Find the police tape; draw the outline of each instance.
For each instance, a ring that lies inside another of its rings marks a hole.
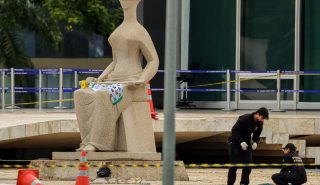
[[[230,89],[231,92],[252,93],[252,92],[261,93],[275,93],[278,91],[275,89]],[[206,89],[193,88],[189,89],[176,89],[177,92],[184,92],[182,91],[191,92],[226,92],[226,90],[224,89],[216,89],[212,88]],[[14,105],[18,106],[21,105],[28,105],[37,104],[52,103],[67,102],[74,101],[74,99],[64,99],[60,100],[52,100],[44,101],[38,102],[40,101],[21,103],[15,103]],[[281,92],[292,93],[296,93],[294,92],[301,93],[320,93],[320,90],[292,90],[282,89]],[[153,88],[150,90],[155,91],[164,91],[164,89],[162,88]],[[23,93],[25,91],[21,89],[17,92]],[[5,106],[9,106],[12,104],[5,104]],[[0,89],[1,91],[1,87]]]
[[[267,75],[250,78],[243,78],[239,80],[233,80],[204,84],[190,86],[188,87],[192,89],[176,89],[176,91],[181,92],[185,91],[190,92],[226,92],[226,89],[206,88],[193,88],[196,87],[203,87],[219,85],[230,83],[240,82],[253,80],[260,79],[277,76],[281,76],[281,74],[274,74],[275,71],[266,71],[272,75]],[[59,87],[47,88],[23,87],[15,87],[14,89],[15,93],[36,93],[40,92],[49,93],[59,93]],[[231,92],[247,92],[268,93],[274,93],[278,91],[275,89],[230,89]],[[25,105],[49,103],[62,102],[73,101],[73,99],[64,99],[62,100],[54,100],[44,101],[38,102],[40,101],[21,103],[16,103],[13,105]],[[320,71],[284,71],[283,70],[284,74],[309,75],[320,75]],[[196,73],[222,73],[225,71],[195,70],[177,70],[177,72]],[[298,93],[320,93],[320,90],[294,90],[280,89],[281,92],[293,93],[297,92]],[[84,70],[68,69],[64,69],[65,72],[74,72],[74,71],[86,73],[99,73],[103,70]],[[68,93],[73,92],[80,88],[67,88],[65,87],[61,90]],[[24,72],[34,72],[34,70],[24,69],[15,69],[15,71],[23,73]],[[45,69],[41,72],[55,73],[58,69]],[[164,88],[152,88],[151,91],[164,91]],[[4,88],[4,93],[10,93],[10,88]],[[236,73],[249,72],[254,72],[252,71],[231,71]],[[8,106],[12,104],[7,104],[4,106]],[[265,71],[264,71],[260,73],[265,73]]]
[[[56,74],[60,72],[60,69],[56,68],[57,69],[38,69],[18,68],[13,68],[13,70],[15,74],[22,73],[22,74],[31,72],[32,73],[44,72],[45,73],[56,73]],[[63,68],[62,71],[64,73],[72,73],[76,72],[79,73],[92,74],[101,73],[105,70],[97,69],[83,69],[67,68]],[[214,73],[218,74],[225,73],[228,71],[226,70],[176,70],[177,73],[204,73],[202,74],[210,73]],[[282,74],[320,74],[320,70],[314,70],[296,71],[284,70],[280,70],[281,75]],[[255,70],[251,71],[235,70],[230,70],[231,73],[277,73],[277,71],[275,70]],[[5,72],[8,74],[12,73],[11,72],[11,68],[9,69],[0,69],[0,72]],[[158,70],[159,73],[163,73],[166,71],[164,70]]]
[[[236,163],[238,164],[233,163],[219,164],[220,163],[212,164],[188,164],[178,163],[180,164],[175,164],[176,167],[195,168],[221,168],[240,167],[264,167],[262,168],[271,167],[283,167],[302,166],[315,168],[319,168],[320,164],[308,163]],[[14,165],[6,164],[2,164],[4,165],[0,165],[0,168],[77,168],[79,164],[63,164],[65,165],[57,164],[44,164],[28,165],[12,164]],[[98,168],[106,166],[109,167],[116,167],[120,168],[131,167],[144,167],[142,168],[154,167],[159,168],[163,166],[164,165],[160,163],[156,163],[148,164],[149,163],[139,164],[133,163],[127,164],[123,163],[119,164],[93,163],[88,162],[88,166],[91,167],[98,167]]]
[[[177,88],[176,91],[179,92],[183,91],[192,92],[224,92],[228,91],[226,89],[208,88],[193,88],[183,89]],[[268,93],[273,93],[277,92],[277,89],[230,89],[230,91],[235,92],[249,92]],[[21,87],[15,87],[15,93],[37,93],[39,92],[39,88]],[[282,92],[292,93],[296,92],[301,93],[320,93],[320,90],[316,89],[312,90],[302,90],[284,89],[279,90]],[[41,88],[41,92],[59,93],[59,88]],[[63,88],[63,92],[73,92],[80,88]],[[155,91],[163,91],[166,89],[162,88],[153,88],[150,90]],[[52,100],[49,102],[58,102],[62,100],[60,100]],[[5,87],[5,92],[10,92],[10,89],[6,88]],[[48,101],[42,101],[42,103],[48,103]],[[70,99],[66,101],[71,101],[71,99]],[[36,103],[40,103],[38,102],[34,102],[34,104]],[[3,89],[1,88],[0,88],[1,91]]]
[[[52,103],[65,102],[72,101],[75,99],[64,99],[60,100],[53,100],[43,101],[39,102],[39,101],[34,102],[22,103],[16,103],[13,105],[26,105],[37,104],[42,103],[40,104],[47,103]],[[12,104],[10,104],[5,104],[5,106],[8,106]]]
[[[279,76],[279,74],[270,74],[272,75],[267,75],[261,76],[250,78],[244,78],[240,80],[234,80],[224,81],[213,83],[204,84],[198,85],[188,86],[191,87],[202,87],[211,86],[220,85],[228,83],[233,83],[247,81],[253,80],[266,78],[270,77]]]

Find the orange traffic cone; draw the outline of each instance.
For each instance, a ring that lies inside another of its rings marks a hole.
[[[89,171],[89,167],[87,163],[86,154],[86,152],[84,151],[82,151],[80,160],[79,169],[79,173],[76,179],[76,185],[90,185]]]
[[[80,162],[84,162],[87,163],[86,153],[87,152],[83,150],[81,154]]]
[[[38,170],[24,169],[23,170],[19,170],[18,172],[17,185],[42,185],[42,183],[38,180],[39,176],[39,172]]]
[[[151,116],[151,117],[156,120],[159,118],[157,117],[158,113],[156,112],[155,112],[153,103],[152,98],[150,83],[149,81],[147,84],[148,91],[147,89],[148,96],[148,100],[147,100],[150,106]]]

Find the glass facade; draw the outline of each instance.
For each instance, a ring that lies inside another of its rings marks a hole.
[[[303,0],[302,3],[302,32],[301,36],[302,40],[301,45],[302,45],[301,50],[301,70],[309,71],[316,70],[320,71],[320,12],[319,10],[320,6],[320,0]],[[320,76],[314,76],[302,76],[300,82],[300,89],[307,90],[319,90],[320,84]],[[300,93],[300,102],[320,102],[320,95],[316,93]]]
[[[240,70],[245,71],[265,71],[288,70],[294,70],[294,50],[295,28],[295,0],[242,0],[241,35],[241,51]],[[260,79],[241,82],[241,86],[244,90],[253,89],[263,89],[268,90],[277,88],[276,79],[272,80],[262,80]],[[241,100],[276,100],[276,93],[268,93],[246,92],[240,94]],[[293,80],[290,81],[282,80],[282,87],[289,90],[293,90]],[[281,97],[285,100],[292,100],[293,94],[282,93]]]
[[[236,0],[191,0],[190,8],[190,30],[189,53],[189,69],[208,70],[224,70],[228,69],[232,70],[235,69],[235,56],[236,16]],[[197,87],[197,85],[207,84],[225,81],[225,74],[194,74],[191,83],[188,84],[197,88],[201,88],[203,87]],[[205,101],[220,101],[225,100],[225,93],[215,92],[205,93],[196,92],[188,94],[190,100]],[[226,87],[220,85],[216,85],[214,86],[207,86],[203,88],[212,88],[218,89]]]
[[[96,34],[88,35],[78,31],[63,32],[63,37],[64,39],[60,50],[54,49],[52,45],[48,45],[47,43],[36,36],[33,32],[25,31],[25,43],[27,50],[27,54],[31,57],[56,58],[94,58],[107,57],[111,57],[111,48],[108,42],[106,37]]]
[[[295,25],[295,0],[242,0],[242,8],[241,54],[241,70],[249,70],[253,71],[262,70],[294,70],[294,47]]]
[[[320,70],[320,10],[320,0],[301,0],[301,5],[294,0],[190,0],[189,56],[188,66],[190,70],[224,70],[259,71],[292,70],[309,71]],[[51,57],[56,58],[63,57],[70,58],[85,57],[111,57],[111,50],[106,38],[98,35],[87,35],[76,31],[64,33],[65,39],[62,46],[62,50],[58,52],[46,45],[33,33],[26,31],[25,43],[28,54],[33,57]],[[165,1],[158,0],[144,2],[143,14],[144,25],[149,32],[154,42],[160,58],[160,69],[164,69],[165,11]],[[293,90],[296,88],[302,90],[320,90],[320,75],[311,75],[305,76],[299,75],[296,82],[295,76],[281,80],[281,89]],[[197,73],[185,75],[190,79],[189,88],[220,89],[226,89],[226,84],[201,86],[205,84],[212,84],[226,80],[226,74],[203,74]],[[237,101],[251,101],[252,105],[261,105],[254,100],[266,102],[275,105],[276,93],[240,92]],[[226,92],[188,92],[188,100],[204,102],[219,102],[226,101]],[[320,93],[300,93],[297,99],[291,91],[287,93],[281,93],[281,100],[285,100],[285,103],[292,103],[297,100],[297,106],[310,102],[316,103],[320,101]],[[256,89],[267,90],[273,90],[277,88],[275,76],[274,79],[259,79],[240,82],[240,88],[244,90],[252,90]],[[158,74],[153,81],[153,87],[163,88],[163,74]],[[163,100],[162,92],[156,92],[155,102],[160,108]],[[296,38],[300,39],[300,51],[295,51]],[[236,55],[237,47],[236,42],[239,41],[239,59]],[[239,18],[239,33],[237,33],[237,14]],[[295,60],[296,52],[300,52],[300,58]],[[300,13],[300,24],[295,18]],[[236,93],[231,92],[233,102]],[[235,83],[232,83],[231,89],[235,89]],[[231,79],[236,79],[233,72]],[[69,87],[74,82],[70,80]],[[296,33],[298,25],[300,29]],[[315,104],[320,109],[320,105]],[[297,38],[296,34],[300,32]]]
[[[273,90],[277,89],[277,85],[274,79],[258,79],[256,80],[250,80],[241,82],[241,89],[244,90],[249,90],[247,91],[258,89],[263,91],[264,90]],[[275,92],[248,92],[244,92],[240,94],[240,100],[276,100],[276,97],[277,93]],[[294,81],[290,79],[285,79],[281,80],[281,89],[293,90],[294,88],[293,87]],[[285,92],[286,93],[281,93],[281,100],[293,100],[293,93],[289,93]]]

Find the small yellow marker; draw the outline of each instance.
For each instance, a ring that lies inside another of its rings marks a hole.
[[[86,80],[82,80],[80,83],[81,89],[84,89],[88,87],[88,82]]]

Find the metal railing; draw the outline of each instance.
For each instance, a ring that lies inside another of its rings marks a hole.
[[[58,106],[53,108],[68,108],[63,105],[64,99],[64,93],[71,93],[78,89],[78,82],[79,74],[93,74],[97,75],[101,74],[104,70],[76,69],[62,69],[64,68],[56,69],[16,69],[13,68],[9,69],[0,69],[1,73],[1,105],[2,109],[20,108],[16,105],[22,104],[21,105],[30,103],[38,104],[39,111],[43,108],[42,103],[44,103],[42,93],[59,93],[59,100],[57,100]],[[234,93],[253,92],[262,93],[276,93],[277,108],[273,111],[283,111],[281,108],[281,99],[280,94],[285,92],[288,93],[320,93],[320,90],[309,90],[287,89],[281,89],[281,80],[283,75],[320,75],[320,71],[279,71],[281,70],[273,71],[241,71],[231,70],[227,70],[177,70],[177,73],[215,74],[225,74],[225,81],[217,82],[209,84],[202,84],[190,86],[188,89],[175,89],[179,92],[222,92],[226,93],[226,105],[224,110],[235,110],[231,108],[231,94]],[[275,79],[277,84],[277,89],[231,89],[231,83],[239,83],[242,81],[248,80],[265,79],[257,74],[264,74],[264,73],[268,75],[262,77]],[[15,87],[15,75],[38,75],[38,87]],[[15,103],[15,97],[17,93],[38,93],[38,98],[37,102]],[[59,87],[43,87],[43,75],[59,75]],[[74,87],[63,87],[64,75],[66,74],[71,74],[74,78]],[[253,78],[249,78],[241,80],[237,79],[240,74],[253,74]],[[10,92],[10,105],[6,107],[5,100],[5,94]],[[10,87],[6,87],[5,82],[5,77],[10,75]],[[205,87],[219,85],[225,84],[225,88],[202,88]],[[164,88],[153,88],[152,91],[164,91]],[[231,80],[232,73],[236,76],[235,80]],[[164,73],[164,70],[159,70],[158,73]]]

